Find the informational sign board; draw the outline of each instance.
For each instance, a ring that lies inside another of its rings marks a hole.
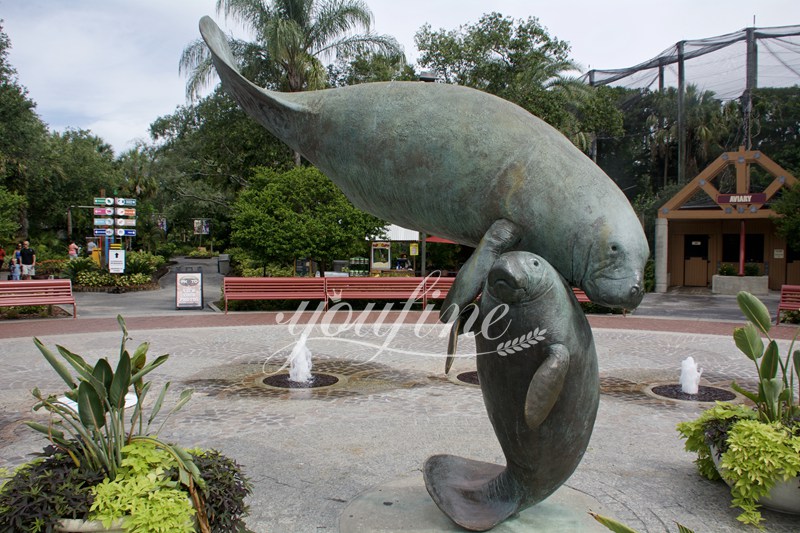
[[[410,243],[409,248],[409,255],[414,256],[418,256],[419,254],[419,244],[417,243]]]
[[[116,198],[116,205],[119,206],[126,206],[131,207],[136,206],[137,202],[136,199],[128,198]]]
[[[202,272],[178,272],[176,275],[176,309],[203,309],[203,287]]]
[[[94,208],[93,210],[93,214],[97,216],[113,216],[114,214],[114,208],[108,207],[100,207],[98,208]]]
[[[112,218],[95,218],[94,221],[94,225],[97,226],[113,226],[114,224],[114,219]]]
[[[124,273],[125,267],[125,249],[119,249],[117,250],[109,250],[108,260],[109,272],[112,273],[116,273],[120,274]]]
[[[95,228],[94,231],[94,236],[100,236],[109,237],[113,236],[115,230],[111,229]]]
[[[120,237],[133,237],[137,234],[135,229],[124,229],[120,228],[116,230],[116,235]],[[113,235],[113,231],[112,229],[112,233]]]
[[[132,217],[136,216],[136,209],[134,208],[128,208],[118,207],[115,211],[117,216],[127,216]]]
[[[98,205],[113,206],[114,204],[114,198],[100,197],[102,198],[94,198],[94,205]]]
[[[115,221],[116,226],[136,226],[136,218],[116,218]]]
[[[210,234],[210,219],[194,219],[193,224],[194,222],[194,234],[199,235],[206,235]]]

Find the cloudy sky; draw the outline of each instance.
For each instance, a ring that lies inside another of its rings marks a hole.
[[[185,78],[178,74],[178,63],[183,47],[200,36],[196,26],[201,15],[211,15],[223,29],[243,37],[242,29],[215,13],[216,0],[0,0],[0,19],[12,45],[9,58],[44,121],[54,130],[61,131],[68,127],[88,129],[114,146],[117,153],[130,148],[137,139],[148,140],[148,125],[158,117],[171,113],[185,102]],[[493,11],[517,18],[537,17],[549,34],[572,44],[572,58],[585,68],[624,68],[650,59],[679,40],[709,37],[737,31],[754,24],[760,27],[800,24],[800,1],[796,0],[675,0],[657,3],[645,0],[366,0],[375,17],[375,31],[398,38],[411,62],[417,57],[413,36],[427,22],[435,29],[456,29],[459,25],[476,22],[482,14]]]

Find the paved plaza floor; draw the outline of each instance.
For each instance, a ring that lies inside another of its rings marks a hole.
[[[161,290],[148,293],[79,295],[78,317],[0,322],[0,467],[20,464],[41,448],[43,441],[22,423],[39,416],[31,412],[31,388],[60,392],[60,379],[52,372],[32,342],[34,334],[50,347],[58,343],[90,359],[108,356],[115,360],[121,338],[114,317],[117,312],[127,317],[133,343],[151,342],[151,356],[169,352],[171,359],[154,373],[154,387],[171,380],[173,401],[184,387],[195,388],[194,397],[167,425],[161,436],[185,445],[219,449],[242,464],[254,485],[248,526],[255,532],[352,532],[353,514],[366,495],[379,493],[385,501],[374,513],[402,512],[409,490],[422,506],[427,502],[419,471],[428,456],[445,453],[498,463],[505,462],[485,411],[480,388],[443,376],[446,337],[440,325],[417,311],[401,318],[392,314],[377,328],[373,316],[359,327],[345,327],[342,320],[308,325],[309,316],[295,324],[279,324],[292,316],[269,313],[220,313],[210,308],[200,311],[174,311],[174,289],[166,279]],[[727,387],[732,379],[751,386],[754,369],[735,347],[730,334],[738,319],[734,302],[713,296],[709,301],[731,313],[731,321],[717,319],[706,301],[691,301],[692,295],[675,295],[676,300],[685,301],[683,314],[668,301],[653,308],[670,308],[670,316],[649,315],[645,304],[642,315],[591,317],[602,379],[600,408],[589,449],[574,475],[564,484],[575,506],[609,515],[643,532],[674,532],[676,521],[699,532],[748,531],[736,521],[726,485],[701,479],[674,426],[698,415],[706,405],[662,399],[647,393],[648,385],[677,382],[682,360],[691,355],[703,369],[703,384]],[[303,330],[307,330],[315,369],[341,378],[338,385],[314,390],[276,390],[263,384],[264,377],[280,370]],[[764,511],[767,532],[800,531],[800,518]],[[474,342],[463,339],[452,375],[475,369]],[[445,526],[402,521],[403,531],[442,531]],[[794,328],[779,326],[779,337],[787,339]],[[216,278],[215,263],[207,262],[203,271]],[[207,301],[219,298],[206,286]],[[512,519],[504,530],[514,530]]]

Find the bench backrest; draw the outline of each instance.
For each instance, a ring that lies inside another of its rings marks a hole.
[[[267,293],[273,292],[282,294],[294,292],[301,295],[316,295],[320,297],[324,297],[325,291],[325,282],[324,278],[311,278],[251,277],[239,277],[229,278],[225,277],[223,281],[223,289],[226,294]]]
[[[784,285],[781,287],[780,306],[783,308],[795,308],[800,309],[800,285]]]
[[[0,299],[5,298],[35,297],[58,296],[72,297],[72,284],[70,279],[48,279],[46,280],[29,280],[7,281],[0,281]]]

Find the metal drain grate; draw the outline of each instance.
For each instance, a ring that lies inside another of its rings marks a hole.
[[[263,383],[268,386],[289,389],[305,389],[327,387],[332,386],[340,381],[337,377],[329,374],[319,373],[312,373],[311,379],[306,382],[298,382],[290,380],[288,372],[269,376],[262,379]]]
[[[687,394],[683,392],[680,384],[667,384],[655,386],[650,389],[653,394],[667,398],[686,401],[710,402],[721,401],[731,401],[737,397],[733,392],[720,388],[700,385],[697,394]]]

